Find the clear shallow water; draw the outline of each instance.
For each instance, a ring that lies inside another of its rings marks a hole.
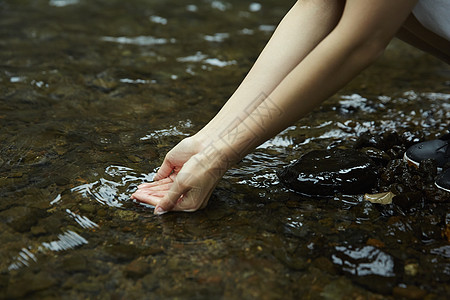
[[[375,134],[393,130],[412,139],[432,138],[443,133],[450,115],[450,69],[442,63],[397,41],[392,43],[382,59],[308,116],[261,146],[226,174],[213,195],[207,209],[193,214],[170,214],[155,218],[150,208],[129,200],[129,195],[139,183],[150,180],[168,150],[181,139],[195,132],[211,118],[237,86],[291,3],[287,1],[266,1],[260,4],[249,1],[100,1],[0,1],[0,207],[0,297],[63,298],[167,298],[204,299],[221,298],[268,299],[310,297],[315,298],[398,297],[402,295],[444,298],[449,292],[450,263],[449,256],[449,203],[427,202],[421,210],[403,211],[393,207],[391,211],[363,201],[361,196],[337,196],[331,199],[308,199],[287,191],[278,181],[276,171],[310,150],[336,146],[348,147],[364,132]]]

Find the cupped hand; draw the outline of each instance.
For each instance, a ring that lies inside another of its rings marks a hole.
[[[197,138],[193,137],[189,137],[184,139],[180,142],[166,154],[165,158],[154,179],[156,181],[167,178],[172,174],[177,174],[181,169],[186,162],[194,155],[198,153],[204,149],[203,145]]]
[[[201,152],[191,156],[181,166],[176,164],[174,165],[174,161],[180,162],[183,161],[182,157],[176,158],[171,156],[168,162],[169,151],[165,161],[167,169],[161,171],[162,166],[159,173],[161,177],[152,183],[145,183],[139,186],[137,191],[132,196],[133,199],[155,206],[155,214],[161,214],[170,211],[194,211],[204,208],[207,204],[213,190],[230,165],[227,159],[224,159],[222,153],[208,154]],[[168,176],[164,177],[169,169],[172,171]],[[169,166],[175,166],[170,169]]]

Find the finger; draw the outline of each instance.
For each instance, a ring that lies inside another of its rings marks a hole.
[[[151,190],[142,189],[135,191],[132,195],[133,199],[141,196],[142,195],[149,195],[158,197],[162,197],[161,198],[167,195],[168,194],[168,190],[155,191]]]
[[[159,186],[155,186],[146,188],[140,188],[137,190],[142,190],[148,192],[148,193],[165,192],[169,191],[172,184],[172,183],[163,185]]]
[[[166,190],[155,191],[151,190],[150,191],[145,189],[141,189],[136,191],[130,196],[130,199],[135,200],[139,200],[143,197],[150,196],[161,198],[162,198],[168,193],[168,189]]]
[[[140,202],[142,202],[155,206],[157,206],[160,201],[161,201],[162,197],[158,197],[153,195],[143,194],[139,194],[135,196],[134,199]]]
[[[138,186],[138,188],[145,188],[162,185],[165,184],[174,182],[173,181],[173,179],[169,177],[167,178],[166,178],[147,183],[143,183]]]
[[[166,157],[163,162],[163,163],[157,172],[157,173],[154,178],[154,180],[159,180],[165,178],[169,176],[173,170],[175,166],[173,165],[167,157],[167,154]]]
[[[153,206],[157,206],[161,199],[160,197],[156,197],[150,196],[146,195],[148,196],[139,197],[141,198],[136,198],[137,201],[144,203],[149,204]]]

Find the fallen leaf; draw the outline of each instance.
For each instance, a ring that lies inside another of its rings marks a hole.
[[[366,194],[364,195],[364,199],[373,203],[386,205],[387,204],[391,204],[392,202],[392,198],[396,195],[391,192],[384,192],[382,193],[370,194]]]

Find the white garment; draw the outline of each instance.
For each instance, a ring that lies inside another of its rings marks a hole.
[[[450,0],[419,0],[413,10],[413,14],[422,25],[431,31],[450,41]]]

